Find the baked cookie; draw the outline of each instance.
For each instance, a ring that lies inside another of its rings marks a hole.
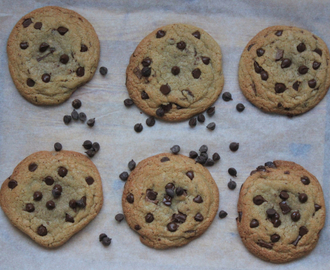
[[[301,114],[311,109],[320,102],[327,92],[330,85],[329,62],[329,52],[327,47],[323,40],[306,30],[290,26],[273,26],[260,31],[247,45],[242,54],[239,65],[239,82],[241,90],[247,99],[256,106],[264,111],[273,113],[284,114],[291,116]]]
[[[219,203],[219,195],[217,186],[207,169],[186,156],[163,153],[146,159],[140,162],[130,175],[125,185],[122,200],[122,204],[125,217],[130,227],[140,235],[140,239],[143,244],[158,249],[164,249],[172,247],[178,247],[188,243],[199,236],[209,227],[217,212]]]
[[[37,9],[24,16],[16,24],[9,37],[7,45],[9,68],[13,81],[22,96],[32,103],[38,105],[54,105],[59,104],[67,100],[76,89],[90,80],[93,76],[96,70],[99,60],[100,46],[98,38],[93,27],[84,17],[73,11],[59,7],[49,6]]]
[[[101,178],[97,169],[93,163],[85,156],[79,153],[67,151],[54,152],[40,151],[29,156],[19,163],[12,174],[2,185],[0,192],[0,205],[12,224],[31,237],[34,241],[43,246],[49,248],[57,247],[63,244],[95,218],[102,206],[103,202],[103,198]]]
[[[138,107],[149,115],[169,121],[179,121],[187,119],[196,114],[203,112],[215,102],[221,93],[224,83],[224,79],[222,69],[222,56],[220,48],[216,41],[207,33],[203,30],[194,26],[183,24],[174,24],[161,27],[154,31],[142,40],[135,50],[131,57],[126,73],[126,85],[130,96]]]
[[[244,244],[248,250],[261,259],[275,263],[284,263],[301,257],[307,254],[316,246],[320,232],[324,225],[325,219],[325,204],[322,189],[318,181],[314,176],[299,165],[288,161],[265,162],[265,166],[260,166],[253,171],[242,186],[239,197],[237,225],[239,233]]]

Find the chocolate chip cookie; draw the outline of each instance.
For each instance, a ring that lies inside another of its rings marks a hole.
[[[216,215],[219,203],[219,195],[217,186],[207,169],[193,160],[181,155],[168,154],[164,153],[146,159],[140,162],[130,175],[125,185],[122,200],[122,204],[126,220],[131,228],[139,234],[141,242],[146,245],[158,249],[163,249],[185,245],[202,234],[210,225]]]
[[[7,48],[9,68],[13,81],[22,96],[30,102],[37,105],[54,105],[59,104],[67,100],[76,89],[90,80],[93,76],[96,70],[99,60],[100,46],[98,38],[92,25],[83,17],[74,11],[58,7],[50,6],[37,9],[22,17],[15,26],[8,39]]]
[[[319,103],[326,94],[330,85],[329,60],[329,52],[327,47],[323,40],[306,30],[290,26],[272,26],[261,31],[248,43],[243,52],[239,64],[239,82],[241,90],[248,100],[256,106],[264,111],[273,113],[284,114],[291,116],[301,114],[311,109]]]
[[[204,111],[212,105],[218,98],[222,90],[224,83],[224,79],[222,69],[222,56],[220,48],[216,41],[207,33],[203,30],[194,26],[182,24],[174,24],[165,26],[155,30],[141,41],[131,57],[126,73],[126,85],[130,96],[138,107],[149,115],[168,121],[179,121],[188,119],[192,116]]]
[[[49,248],[57,247],[63,244],[95,218],[102,206],[103,202],[103,198],[101,178],[97,169],[93,163],[86,157],[79,153],[67,151],[53,152],[41,151],[30,155],[18,164],[13,173],[2,185],[0,192],[0,205],[12,224],[31,237],[34,241],[43,246]]]
[[[239,233],[244,244],[248,250],[261,259],[275,263],[284,263],[301,257],[307,254],[316,246],[321,230],[324,226],[326,209],[322,189],[318,181],[314,176],[299,165],[288,161],[275,161],[273,162],[268,162],[254,170],[242,186],[239,197],[237,225]]]

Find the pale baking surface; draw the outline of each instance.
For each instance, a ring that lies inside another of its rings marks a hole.
[[[53,149],[53,145],[57,140],[63,144],[64,149],[83,152],[81,145],[85,139],[99,142],[102,150],[92,159],[102,176],[104,195],[104,206],[96,219],[63,246],[55,250],[47,250],[39,246],[10,224],[4,213],[0,210],[0,269],[7,269],[117,269],[183,269],[303,269],[329,269],[330,239],[329,214],[317,247],[308,257],[286,264],[278,266],[261,261],[246,250],[238,235],[235,221],[239,187],[253,169],[266,161],[278,159],[294,161],[316,176],[323,188],[327,209],[329,209],[330,169],[330,94],[311,111],[301,116],[290,119],[284,116],[266,114],[251,105],[243,96],[238,85],[238,63],[242,52],[248,41],[261,30],[272,25],[291,25],[307,29],[320,37],[330,46],[329,18],[330,8],[329,1],[177,1],[173,0],[161,1],[88,1],[65,0],[61,1],[32,1],[6,0],[0,2],[0,57],[1,61],[0,78],[1,89],[0,94],[0,184],[6,179],[21,160],[35,151]],[[220,193],[220,207],[229,213],[223,221],[216,217],[209,229],[199,238],[181,248],[162,251],[151,249],[141,244],[137,236],[124,221],[118,224],[113,217],[121,211],[121,195],[124,183],[117,176],[127,168],[127,163],[132,159],[139,161],[153,155],[168,151],[173,144],[180,144],[183,154],[188,154],[190,150],[198,150],[202,144],[208,144],[210,153],[219,152],[222,158],[220,163],[209,169],[218,186]],[[157,121],[155,127],[149,128],[145,125],[146,116],[135,107],[125,108],[122,101],[128,96],[125,86],[125,72],[130,56],[142,38],[158,27],[173,23],[187,23],[204,29],[221,45],[225,80],[223,92],[230,91],[235,100],[227,103],[220,99],[216,103],[216,114],[192,129],[186,123],[168,123]],[[104,78],[97,71],[92,81],[75,92],[69,101],[56,107],[37,107],[24,100],[14,86],[7,66],[6,43],[11,30],[21,17],[34,9],[47,5],[57,5],[74,10],[84,16],[94,27],[99,37],[101,45],[100,66],[106,66],[110,72]],[[75,98],[80,98],[84,106],[78,111],[84,111],[89,118],[96,117],[96,124],[92,129],[76,121],[65,127],[61,118],[72,111],[71,101]],[[238,186],[234,192],[227,189],[229,178],[227,171],[228,167],[235,167],[238,172],[237,182]],[[103,232],[112,238],[112,244],[105,249],[98,241],[98,235]],[[238,152],[231,153],[227,146],[233,141],[241,143]],[[133,131],[134,123],[143,123],[144,129],[139,135]],[[218,125],[213,132],[209,132],[205,127],[212,120]],[[241,101],[246,107],[244,112],[238,113],[235,107]]]

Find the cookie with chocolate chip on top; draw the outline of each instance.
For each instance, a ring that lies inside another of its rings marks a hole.
[[[13,174],[3,183],[0,192],[0,204],[4,212],[12,224],[30,237],[36,242],[41,245],[48,248],[54,248],[62,245],[76,233],[85,227],[88,223],[94,219],[101,209],[103,202],[102,184],[99,173],[95,165],[85,156],[79,153],[63,150],[59,152],[40,151],[29,156],[19,163],[14,170]]]
[[[51,6],[47,6],[35,10],[22,17],[17,23],[10,34],[7,44],[7,49],[9,68],[14,84],[22,96],[30,102],[37,105],[54,105],[62,103],[68,99],[77,88],[92,79],[98,65],[100,50],[100,44],[96,33],[92,25],[82,16],[74,11],[59,7]]]
[[[247,249],[256,256],[264,260],[274,263],[283,263],[288,262],[306,255],[315,248],[325,221],[326,212],[322,189],[317,179],[310,173],[301,166],[293,162],[277,160],[273,162],[266,162],[263,166],[259,166],[254,170],[241,187],[238,203],[238,210],[237,227],[242,240]]]
[[[140,239],[143,244],[158,249],[165,249],[185,245],[205,232],[213,220],[217,212],[219,203],[219,192],[216,184],[208,170],[190,158],[177,154],[171,154],[165,153],[150,157],[140,162],[132,172],[126,182],[122,198],[122,205],[126,220],[130,227],[140,235]]]
[[[220,47],[214,39],[202,29],[190,25],[182,24],[172,24],[157,29],[142,40],[135,50],[131,57],[126,73],[126,84],[130,97],[139,108],[149,115],[168,121],[180,121],[188,119],[208,109],[218,98],[222,90],[224,83],[224,78],[222,68],[222,56]]]
[[[321,38],[306,30],[290,26],[273,26],[265,29],[258,33],[246,46],[242,54],[239,65],[239,82],[242,92],[249,101],[262,110],[266,112],[281,114],[285,114],[289,116],[298,115],[307,112],[318,104],[326,94],[330,85],[329,52],[327,46]]]

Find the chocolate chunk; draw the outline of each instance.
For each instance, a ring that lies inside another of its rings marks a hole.
[[[90,127],[93,127],[95,124],[95,118],[92,118],[87,121],[87,125]]]
[[[183,195],[185,191],[182,187],[177,187],[175,193],[176,191],[176,195],[179,196]]]
[[[151,68],[149,67],[143,67],[142,71],[141,72],[142,76],[147,77],[149,77],[151,74]]]
[[[201,70],[198,68],[194,69],[192,72],[192,76],[196,79],[198,79],[201,75]]]
[[[121,214],[117,214],[115,217],[115,220],[119,222],[123,221],[124,219],[124,215],[120,213]]]
[[[165,190],[166,194],[172,198],[175,196],[174,190],[170,188],[169,188]]]
[[[39,49],[40,52],[44,52],[49,48],[49,44],[48,44],[44,42],[40,44]]]
[[[276,37],[277,36],[281,36],[283,32],[283,30],[279,30],[275,32]]]
[[[160,30],[158,30],[156,34],[156,38],[161,38],[165,36],[166,35],[166,31]]]
[[[173,66],[175,67],[172,67],[171,71],[173,75],[178,75],[180,72],[180,68],[177,66]]]
[[[148,199],[153,201],[156,200],[158,193],[150,189],[147,189],[146,196]]]
[[[32,203],[28,203],[25,205],[25,209],[24,210],[28,212],[34,212],[35,208],[33,204]]]
[[[202,56],[201,58],[203,63],[206,65],[208,65],[210,62],[210,58],[208,57]]]
[[[119,176],[119,177],[122,181],[126,181],[128,179],[129,175],[127,172],[122,172]]]
[[[59,176],[64,177],[67,175],[68,171],[66,168],[61,166],[61,167],[58,168],[58,174]]]
[[[45,226],[41,225],[40,225],[37,230],[38,235],[43,236],[47,235],[47,228]]]
[[[283,58],[284,50],[277,49],[276,56],[275,57],[275,61],[278,61],[282,59]]]
[[[271,209],[267,209],[266,214],[267,212],[268,217],[270,217],[270,218],[275,216],[276,212],[273,208],[269,208]]]
[[[204,218],[202,214],[198,213],[197,213],[194,218],[197,222],[200,222],[204,220]]]
[[[152,213],[148,213],[145,217],[145,220],[148,224],[149,223],[153,222],[154,218],[154,217]]]
[[[264,164],[264,165],[270,168],[276,168],[275,164],[273,162],[269,161]]]
[[[223,210],[222,209],[219,213],[219,218],[223,219],[224,218],[229,214],[225,211]]]
[[[88,48],[85,44],[81,44],[81,48],[80,52],[84,52],[88,51]]]
[[[41,192],[40,191],[36,191],[35,193],[34,191],[33,197],[34,201],[40,201],[41,200],[43,196]]]
[[[35,163],[30,163],[28,168],[30,172],[34,172],[38,167],[39,166]]]
[[[178,229],[179,225],[173,222],[172,222],[168,224],[167,223],[167,228],[170,232],[174,232]]]
[[[194,177],[194,175],[193,171],[188,171],[186,174],[192,181]]]
[[[147,57],[143,59],[141,63],[144,67],[150,66],[150,65],[152,62],[152,60],[148,57]]]
[[[256,50],[257,56],[260,57],[265,53],[265,50],[261,48],[260,48]]]
[[[300,52],[302,52],[306,50],[306,45],[304,43],[300,43],[297,47],[297,51]]]
[[[164,162],[170,161],[171,160],[167,157],[164,157],[159,161]]]
[[[286,89],[286,88],[285,84],[281,83],[276,83],[275,86],[275,92],[278,93],[283,93]]]
[[[316,70],[320,67],[321,63],[316,61],[314,61],[312,67],[313,65],[313,69]]]
[[[106,67],[102,66],[103,67],[100,67],[99,71],[101,75],[105,76],[108,72],[108,69]]]
[[[261,75],[261,79],[265,81],[267,81],[268,77],[268,75],[267,71],[263,70],[262,70],[260,74]]]
[[[88,185],[92,185],[94,182],[94,181],[93,177],[89,176],[85,178],[85,180]]]
[[[280,236],[277,234],[273,234],[271,237],[271,241],[274,243],[279,241],[280,240]]]
[[[202,203],[203,201],[202,197],[199,195],[198,195],[192,200],[196,203]]]
[[[279,205],[281,209],[283,214],[288,214],[291,210],[290,206],[288,205],[286,201],[283,201],[279,203]]]
[[[245,107],[242,103],[238,103],[236,106],[236,110],[239,112],[240,112],[244,111]]]
[[[302,74],[302,75],[307,73],[309,68],[304,65],[303,65],[299,67],[298,70],[299,73]]]
[[[213,161],[215,161],[215,162],[220,160],[220,155],[218,153],[214,153],[212,156]]]
[[[166,85],[162,85],[160,88],[160,92],[161,91],[163,95],[168,95],[171,91],[171,89],[169,85],[167,83]]]
[[[60,60],[59,61],[63,64],[67,64],[69,60],[69,56],[66,54],[64,54],[60,56]]]
[[[228,171],[228,173],[232,176],[236,177],[237,176],[237,172],[235,168],[229,168]]]
[[[199,31],[196,31],[193,33],[192,34],[195,38],[200,39],[201,35]]]
[[[281,68],[286,68],[290,67],[292,63],[290,59],[286,58],[284,58],[283,60],[282,58]]]
[[[23,50],[27,49],[29,46],[28,42],[21,42],[20,44],[20,48]]]
[[[46,202],[46,206],[48,210],[51,210],[55,208],[55,202],[51,200]]]
[[[79,67],[76,71],[77,76],[80,77],[84,76],[85,72],[85,71],[84,67]]]
[[[298,91],[299,87],[301,83],[302,82],[296,81],[293,85],[293,89],[297,91]]]
[[[112,239],[106,236],[106,237],[103,238],[101,242],[103,245],[104,246],[108,246],[112,243],[111,242]]]
[[[259,224],[258,220],[254,219],[250,222],[250,228],[255,228],[259,226]]]
[[[283,191],[285,190],[281,191],[279,197],[283,200],[287,200],[289,197],[289,193],[288,195],[287,191]]]
[[[27,28],[31,23],[32,25],[32,21],[31,18],[27,18],[29,19],[25,19],[22,24],[24,28]]]
[[[318,48],[317,48],[313,51],[315,52],[321,56],[322,56],[322,51]]]
[[[178,145],[174,145],[174,146],[170,148],[171,152],[174,154],[178,154],[180,151],[180,146]]]
[[[263,71],[262,67],[260,67],[258,63],[257,63],[255,60],[254,65],[255,72],[259,74],[260,73]]]
[[[300,193],[298,197],[300,202],[303,203],[304,203],[308,200],[308,196],[304,193]]]
[[[205,122],[205,116],[203,114],[199,114],[197,117],[198,122],[203,123]]]
[[[132,99],[125,99],[124,101],[124,105],[127,107],[131,107],[134,103]]]
[[[59,34],[63,36],[64,35],[68,32],[68,29],[65,27],[58,27],[57,32],[58,30]]]
[[[299,221],[301,216],[299,210],[292,212],[291,215],[291,219],[295,222]]]
[[[79,109],[80,108],[82,104],[80,100],[78,99],[76,99],[72,101],[72,105],[75,109]]]
[[[172,217],[172,221],[176,223],[184,223],[186,221],[186,217],[188,217],[184,214],[181,213],[177,214],[173,214]]]
[[[314,79],[312,79],[308,81],[308,84],[310,88],[315,88],[316,86],[316,80]]]
[[[87,149],[91,149],[92,147],[92,142],[89,140],[85,140],[82,146],[87,150]]]
[[[171,206],[172,197],[168,195],[165,195],[163,199],[163,204],[167,206]]]
[[[231,144],[230,142],[229,148],[231,151],[236,152],[239,148],[239,143],[233,142]]]
[[[264,196],[258,195],[254,197],[253,200],[254,204],[259,205],[260,205],[264,202],[266,202],[266,200],[262,197]]]
[[[48,177],[45,177],[43,181],[48,185],[53,185],[54,181],[54,179],[50,176],[46,176]]]
[[[240,223],[242,219],[242,213],[240,210],[238,213],[238,217],[237,218]]]
[[[35,81],[29,78],[27,80],[27,84],[29,87],[33,87],[35,85]]]
[[[216,126],[215,122],[212,122],[210,123],[205,127],[210,130],[214,130],[216,127]]]
[[[76,203],[77,207],[84,208],[86,207],[86,198],[84,195],[81,199],[77,200],[76,199]]]
[[[48,74],[46,73],[42,75],[42,81],[46,83],[48,83],[50,80],[51,76]]]
[[[186,43],[183,41],[181,41],[177,43],[177,48],[181,50],[184,50],[186,47]]]
[[[309,185],[310,184],[310,180],[309,177],[305,176],[304,176],[302,177],[301,178],[301,182],[305,185]]]
[[[222,99],[227,102],[231,100],[232,100],[232,96],[231,93],[227,92],[224,92],[222,96]]]
[[[197,158],[198,157],[198,153],[194,151],[190,151],[189,153],[189,157],[193,159]]]
[[[231,179],[230,180],[227,185],[230,190],[234,190],[235,189],[237,185],[236,182]]]
[[[143,125],[140,123],[138,123],[134,125],[134,130],[138,133],[140,133],[143,129]]]
[[[42,23],[41,22],[37,22],[34,24],[34,28],[38,30],[40,30],[42,27]]]
[[[65,221],[67,222],[74,223],[74,218],[73,217],[66,213],[66,216]]]

